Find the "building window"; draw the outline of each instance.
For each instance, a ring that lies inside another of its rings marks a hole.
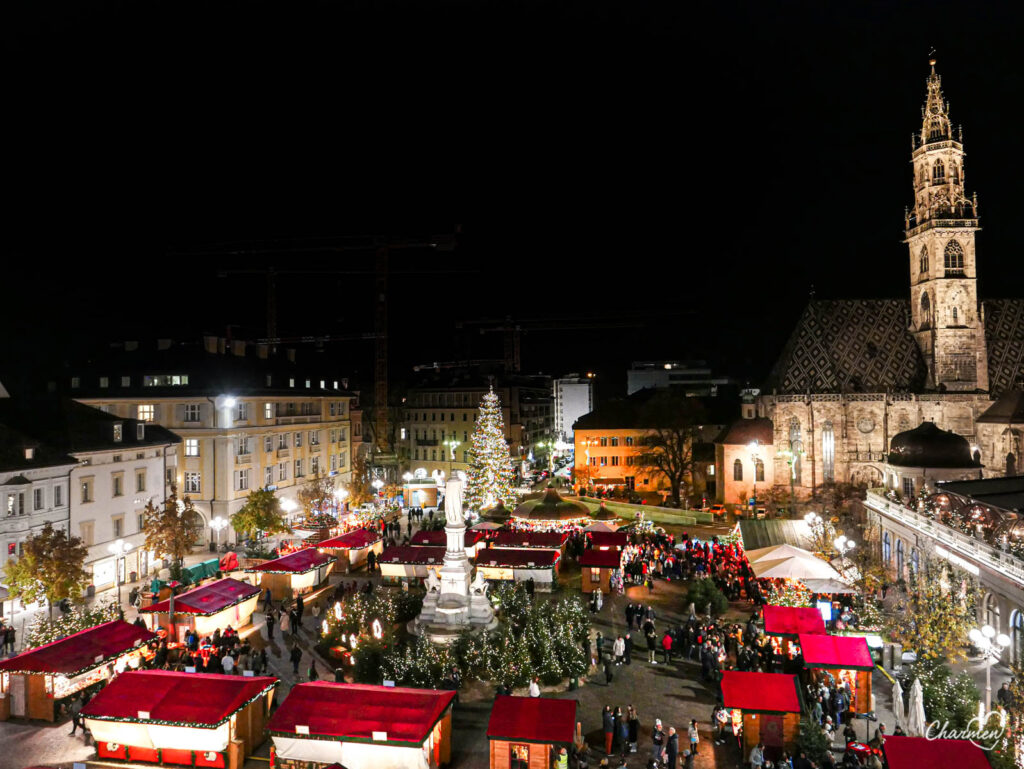
[[[112,496],[118,497],[123,495],[123,478],[120,473],[112,477]]]
[[[185,439],[185,457],[200,457],[200,443],[199,439]]]
[[[834,466],[835,448],[835,440],[833,424],[829,419],[824,424],[822,430],[823,481],[827,483],[834,482],[835,478]]]
[[[152,404],[140,404],[137,408],[137,419],[138,419],[144,422],[152,422],[155,418],[155,406]]]
[[[741,459],[735,459],[733,466],[733,473],[734,481],[743,481],[743,467]]]
[[[117,517],[113,517],[112,520],[113,538],[119,538],[123,536],[123,517],[119,516]]]
[[[131,376],[122,376],[120,380],[121,387],[130,387],[131,381]]]
[[[236,405],[236,410],[235,421],[247,421],[249,418],[249,404],[245,402],[238,402]]]
[[[765,478],[764,471],[764,463],[760,458],[755,461],[755,482],[764,482]]]
[[[709,464],[707,470],[707,476],[711,477],[715,476],[715,464]],[[632,463],[627,461],[627,464],[632,464]],[[631,458],[627,458],[627,460],[629,459]]]
[[[946,273],[962,273],[964,270],[964,250],[957,240],[951,239],[946,245],[944,253],[944,266]]]
[[[144,530],[144,519],[145,517],[143,513],[137,513],[137,532],[142,533]]]
[[[80,528],[82,544],[90,547],[94,541],[94,522],[90,521],[80,523]]]
[[[105,389],[109,387],[109,377],[99,377],[99,387]]]
[[[336,414],[336,402],[329,402],[329,415],[333,418]]]
[[[618,437],[611,437],[610,440],[610,444],[612,447],[616,447],[619,445],[619,441]]]
[[[602,447],[607,447],[608,445],[608,438],[604,436],[603,436],[599,438],[599,445]]]
[[[903,541],[897,538],[896,553],[896,564],[897,576],[901,578],[903,577],[905,562],[905,551]]]
[[[165,470],[165,486],[169,487],[175,485],[175,468],[171,467],[167,467]]]
[[[920,301],[921,317],[921,328],[926,329],[930,328],[931,322],[931,315],[930,300],[927,292],[923,292]]]
[[[320,445],[320,431],[310,431],[309,437],[310,439],[310,445]]]
[[[925,276],[927,275],[929,268],[929,257],[927,247],[923,246],[920,252],[919,263],[919,271],[920,275]]]
[[[278,449],[283,450],[288,448],[288,433],[282,433],[278,435]]]
[[[288,466],[286,462],[282,462],[278,464],[278,482],[282,482],[287,480],[287,472]]]
[[[510,744],[510,769],[528,769],[529,765],[529,745],[525,744]]]
[[[141,441],[145,439],[145,423],[136,423],[136,440]]]
[[[123,438],[123,424],[119,422],[113,424],[113,441],[118,443],[122,442]]]
[[[590,569],[590,581],[592,584],[596,584],[600,583],[601,579],[600,568],[592,567]]]
[[[914,498],[914,479],[911,477],[904,477],[902,480],[902,488],[904,496],[908,499]]]
[[[200,422],[200,404],[186,404],[184,411],[184,422]]]
[[[54,507],[59,507],[63,505],[62,499],[63,495],[62,490],[62,486],[54,486],[53,492],[54,502]]]
[[[269,452],[273,451],[273,435],[267,435],[264,439],[264,451]]]
[[[78,389],[80,386],[80,377],[72,377],[70,381],[70,385],[72,389]]]
[[[42,510],[45,504],[44,497],[44,489],[38,488],[33,490],[33,507],[34,511]]]
[[[245,491],[249,490],[250,482],[250,473],[249,469],[244,469],[236,471],[236,490],[241,491]]]
[[[303,443],[302,438],[302,433],[296,432],[294,435],[294,447],[298,448],[302,447]]]
[[[92,486],[92,479],[81,481],[81,503],[89,503],[93,501]]]
[[[625,437],[625,445],[628,447],[632,447],[634,444],[634,440],[632,436],[629,436]]]
[[[188,471],[184,473],[184,489],[185,493],[199,493],[201,488],[200,479],[200,473]]]
[[[265,403],[264,408],[264,415],[265,419],[270,419],[274,418],[274,408],[273,403]]]
[[[294,472],[295,478],[300,478],[304,476],[303,469],[303,463],[302,459],[296,459],[294,463]]]
[[[611,457],[611,465],[614,466],[619,466],[620,458],[618,455],[615,455]]]
[[[953,306],[952,311],[952,325],[959,325],[958,312],[958,308]]]
[[[273,485],[273,466],[271,465],[264,468],[264,485],[265,487]]]
[[[315,456],[311,458],[311,474],[315,475],[319,473],[320,469],[319,456]]]
[[[241,437],[237,439],[236,446],[236,454],[240,456],[249,455],[251,446],[249,437]]]
[[[794,484],[801,485],[802,467],[802,463],[801,459],[802,451],[802,436],[800,423],[796,416],[790,419],[789,428],[789,433],[790,451],[792,455],[790,461],[792,462],[791,475]]]
[[[945,167],[943,162],[941,159],[937,159],[932,170],[932,178],[934,183],[943,183],[945,176]]]
[[[136,470],[136,492],[144,492],[146,489],[146,470]]]

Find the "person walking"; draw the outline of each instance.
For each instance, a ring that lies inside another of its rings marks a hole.
[[[653,623],[649,623],[646,627],[645,639],[647,644],[648,656],[648,660],[650,664],[657,664],[655,657],[658,640],[654,628]]]
[[[298,645],[299,644],[293,644],[289,656],[293,669],[293,674],[297,676],[299,675],[299,666],[302,656],[302,652]]]
[[[8,655],[12,655],[15,653],[16,633],[15,626],[12,624],[7,627],[5,635],[4,642]]]
[[[596,641],[595,641],[597,657],[599,664],[603,658],[603,648],[605,643],[605,639],[600,631],[598,631],[596,637]]]
[[[612,745],[614,737],[614,717],[610,706],[606,705],[602,712],[602,729],[605,742],[605,750],[606,756],[611,756],[612,752]]]
[[[315,681],[319,680],[319,674],[314,661],[309,667],[307,674],[308,681]]]
[[[671,659],[673,648],[673,640],[670,633],[667,629],[662,639],[662,647],[664,654],[665,665],[669,663]]]
[[[763,769],[765,764],[764,753],[763,754],[764,744],[759,742],[751,751],[748,759],[752,769]]]
[[[679,745],[679,738],[674,727],[670,727],[668,731],[668,738],[666,742],[666,765],[667,769],[675,769],[678,757]]]
[[[291,619],[290,612],[282,610],[280,614],[280,629],[282,634],[282,638],[286,641],[291,629]]]
[[[624,745],[627,727],[622,714],[621,707],[616,707],[613,714],[613,753],[620,754],[625,754],[625,749]]]
[[[627,633],[624,639],[624,663],[627,665],[631,665],[631,657],[633,645],[633,642],[629,633]]]
[[[623,663],[625,651],[625,643],[623,637],[619,635],[613,645],[613,652],[616,665],[620,665]]]
[[[268,641],[273,641],[273,636],[275,621],[274,611],[272,610],[267,612],[265,620],[266,624]]]
[[[272,595],[272,590],[268,587],[265,591],[263,597],[263,608],[264,614],[268,612],[273,608]]]
[[[304,600],[303,596],[299,595],[296,599],[296,608],[297,618],[300,624],[304,613]]]
[[[604,669],[606,684],[610,686],[613,680],[614,674],[614,664],[610,658],[604,661]]]
[[[76,697],[73,702],[70,709],[72,721],[72,731],[70,732],[70,736],[75,736],[77,729],[81,727],[84,733],[84,725],[83,725],[80,713],[83,705],[82,698]]]
[[[698,755],[698,750],[697,748],[699,740],[699,734],[696,719],[692,719],[688,730],[688,734],[691,752],[694,756]]]
[[[652,731],[652,757],[655,762],[661,762],[662,758],[666,736],[663,730],[661,719],[656,719],[654,727]]]
[[[637,753],[637,747],[639,731],[639,720],[635,707],[631,704],[627,708],[628,736],[628,752],[633,753]]]

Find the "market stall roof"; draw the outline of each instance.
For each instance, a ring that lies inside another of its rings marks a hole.
[[[483,519],[492,523],[505,524],[513,514],[504,506],[503,501],[499,500],[494,506],[483,511],[482,516]]]
[[[923,766],[932,769],[992,769],[983,750],[969,740],[939,739],[931,739],[923,737],[886,736],[883,748],[888,769],[918,769]]]
[[[523,548],[559,549],[566,543],[569,534],[562,532],[547,532],[513,531],[508,530],[499,532],[493,542],[498,547]]]
[[[433,728],[451,706],[455,696],[455,691],[446,691],[317,681],[295,685],[273,715],[267,727],[270,733],[293,736],[298,733],[297,727],[307,727],[309,735],[355,742],[397,744],[419,747],[425,741]]]
[[[378,532],[369,530],[364,528],[360,528],[321,542],[317,544],[317,548],[332,549],[360,549],[365,548],[379,541],[384,537]]]
[[[221,724],[256,698],[274,688],[278,680],[273,677],[246,677],[216,674],[186,673],[159,670],[126,671],[113,679],[80,711],[84,717],[114,721],[141,721],[200,727],[213,727]]]
[[[489,520],[484,520],[472,526],[470,530],[479,531],[493,531],[501,529],[502,525]]]
[[[874,664],[866,639],[862,636],[838,636],[819,634],[799,634],[799,641],[805,665],[811,668],[821,668],[873,670]]]
[[[119,620],[115,620],[83,630],[59,640],[26,651],[12,658],[0,661],[0,670],[8,672],[33,673],[48,673],[68,675],[81,673],[117,657],[140,644],[158,640],[158,636],[146,629]]]
[[[597,510],[591,513],[592,517],[599,521],[607,521],[618,520],[619,516],[617,515],[608,508],[606,502],[602,501]]]
[[[724,707],[729,708],[738,708],[747,713],[779,713],[800,712],[799,683],[795,675],[727,670],[722,675],[721,687]]]
[[[586,518],[590,518],[589,508],[583,503],[564,499],[555,489],[549,487],[540,499],[535,499],[524,502],[516,507],[513,513],[514,517],[532,520],[553,521],[566,521]]]
[[[586,534],[593,548],[599,549],[604,548],[610,548],[621,549],[625,548],[629,541],[627,533],[623,532],[613,532],[591,531]]]
[[[225,578],[174,597],[174,613],[204,616],[211,615],[242,602],[260,593],[260,588],[245,582],[229,578]],[[141,607],[138,611],[150,613],[157,612],[167,613],[170,609],[170,598],[154,604]]]
[[[764,560],[776,560],[791,557],[814,557],[813,553],[803,548],[797,547],[791,544],[783,543],[753,550],[748,550],[744,554],[750,564]]]
[[[420,531],[413,536],[410,544],[414,546],[447,546],[447,536],[445,530],[441,529],[442,530]],[[484,539],[484,534],[479,531],[466,530],[464,536],[464,546],[469,547],[474,546]]]
[[[446,551],[446,547],[410,546],[392,546],[385,549],[378,559],[378,563],[385,564],[439,564],[443,562]]]
[[[858,592],[857,589],[840,580],[834,579],[802,579],[801,582],[807,589],[813,593],[822,594],[853,594]]]
[[[750,565],[757,579],[793,579],[797,580],[810,579],[840,579],[838,572],[826,562],[814,556],[792,556],[778,559],[760,560]]]
[[[495,699],[487,729],[488,739],[530,742],[546,744],[557,743],[572,743],[575,731],[577,701],[572,699],[558,699],[543,697],[500,696]]]
[[[602,521],[598,521],[584,528],[583,531],[588,532],[612,532],[616,530],[614,526]]]
[[[825,634],[824,620],[819,610],[813,607],[796,607],[765,605],[763,609],[765,633],[769,635],[790,636],[797,636],[801,634]]]
[[[739,525],[742,545],[745,551],[749,552],[753,550],[781,544],[790,544],[800,548],[813,547],[810,527],[806,521],[798,519],[766,519],[762,520],[752,519],[741,519]]]
[[[312,547],[296,551],[280,558],[275,559],[245,570],[247,572],[303,574],[337,560],[336,557],[320,552]]]
[[[478,551],[476,562],[477,567],[506,568],[545,568],[554,566],[560,559],[559,550],[500,548],[491,548]]]
[[[622,555],[621,551],[617,550],[599,550],[589,549],[584,551],[580,557],[579,562],[580,566],[585,567],[614,568],[620,568]]]

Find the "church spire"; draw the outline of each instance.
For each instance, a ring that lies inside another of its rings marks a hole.
[[[945,101],[941,87],[941,78],[935,71],[936,59],[933,52],[929,59],[931,71],[927,81],[927,94],[925,104],[922,109],[922,128],[919,140],[919,146],[938,141],[951,140],[953,136],[949,115],[949,104]]]

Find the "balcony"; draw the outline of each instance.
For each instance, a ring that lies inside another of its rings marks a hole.
[[[290,455],[290,449],[286,448],[278,448],[276,454],[277,458],[280,459],[288,458]]]
[[[235,454],[235,465],[246,465],[251,464],[252,460],[252,453],[246,454]]]
[[[275,425],[289,425],[300,424],[317,423],[321,422],[321,414],[318,412],[311,414],[297,414],[284,416],[278,415],[275,419]]]
[[[888,499],[882,495],[881,490],[876,489],[867,493],[865,503],[868,508],[927,537],[940,548],[936,553],[955,565],[973,572],[974,568],[983,569],[1010,579],[1020,588],[1024,587],[1024,561],[987,543],[983,540],[968,536],[924,515],[911,510],[900,503]]]
[[[319,452],[321,449],[321,445],[317,443],[318,444],[313,444],[311,443],[308,448],[309,453],[310,452]]]
[[[415,439],[415,443],[417,446],[436,447],[440,445],[438,439]]]

